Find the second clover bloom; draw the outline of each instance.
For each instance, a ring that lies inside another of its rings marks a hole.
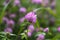
[[[25,19],[30,22],[35,23],[37,18],[35,12],[29,12],[29,13],[25,15]]]
[[[30,26],[29,24],[28,30],[31,32],[35,31],[34,30],[34,26],[31,24]]]
[[[34,30],[34,26],[32,24],[28,26],[28,30],[29,30],[27,34],[29,38],[30,37],[31,37]]]

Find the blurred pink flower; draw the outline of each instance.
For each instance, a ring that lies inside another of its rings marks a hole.
[[[35,32],[42,31],[43,31],[43,28],[42,27],[38,28],[38,26],[35,30],[37,31]]]
[[[56,2],[54,0],[51,4],[51,8],[54,9],[55,9],[55,6]],[[55,11],[55,13],[56,13],[56,12]]]
[[[16,14],[10,14],[9,17],[11,18],[15,18],[16,16]]]
[[[58,26],[57,31],[60,32],[60,27],[59,28]]]
[[[34,26],[32,24],[28,26],[28,30],[31,32],[35,31],[34,30]]]
[[[20,4],[20,0],[14,0],[14,6],[19,6]]]
[[[49,4],[49,0],[43,0],[43,3],[42,3],[44,7],[47,7]]]
[[[26,8],[22,7],[18,10],[21,11],[19,12],[26,13]]]
[[[44,40],[44,38],[45,38],[43,34],[39,34],[37,39],[35,40]]]
[[[49,4],[49,0],[44,0],[44,4],[47,4],[45,5]]]
[[[30,32],[27,33],[28,37],[31,37],[32,33]]]
[[[37,32],[41,29],[38,28],[36,28],[36,32]]]
[[[20,23],[24,22],[25,18],[23,17],[19,19],[19,22],[22,22]]]
[[[32,0],[32,4],[33,3],[39,4],[42,3],[43,0]]]
[[[13,27],[15,23],[14,22],[13,20],[9,20],[7,23],[8,28],[9,27]]]
[[[30,22],[35,23],[37,18],[34,12],[30,12],[25,15],[25,19]]]
[[[51,4],[51,6],[55,6],[56,2],[54,0]]]
[[[12,33],[12,29],[8,27],[6,28],[5,28],[4,32],[7,32]]]
[[[34,30],[34,26],[32,24],[28,26],[28,28],[29,32],[27,33],[28,37],[32,37],[31,36]]]
[[[8,18],[7,17],[3,17],[3,22],[7,23],[8,22]]]
[[[5,2],[3,4],[4,6],[10,2],[10,0],[5,0]]]
[[[42,31],[47,32],[49,31],[49,28],[46,28]]]

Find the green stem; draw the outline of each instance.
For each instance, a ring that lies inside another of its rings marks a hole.
[[[28,36],[27,34],[26,40],[28,40]],[[28,30],[27,28],[27,32],[28,34]]]
[[[0,25],[0,33],[1,31],[1,23]]]
[[[20,28],[17,36],[16,35],[16,40],[17,40],[19,35],[20,35],[20,33],[22,30],[22,28]]]
[[[39,29],[40,27],[40,25],[37,18],[36,24]]]
[[[2,20],[5,14],[5,12],[10,2],[6,5],[5,5],[1,13],[0,18],[0,25],[2,22]]]

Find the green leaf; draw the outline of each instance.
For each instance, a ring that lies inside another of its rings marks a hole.
[[[40,34],[46,35],[46,34],[41,32],[37,32],[35,36],[36,37]]]
[[[12,34],[9,35],[12,36],[16,36],[18,35]]]
[[[0,35],[0,37],[4,37],[6,36]]]
[[[58,34],[53,38],[50,40],[56,40],[60,38],[60,34]]]
[[[22,35],[22,39],[26,38],[25,39],[27,40],[27,35],[24,33],[20,34]]]
[[[5,35],[6,35],[6,32],[0,32],[0,34]]]
[[[46,8],[47,11],[52,15],[56,17],[56,12],[55,14],[51,8]]]

